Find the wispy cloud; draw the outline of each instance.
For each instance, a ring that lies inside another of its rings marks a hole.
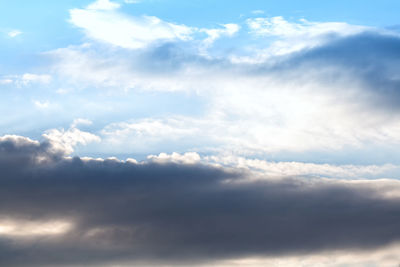
[[[52,80],[52,79],[51,75],[46,74],[42,74],[24,73],[26,74],[18,75],[9,75],[3,76],[1,80],[0,81],[1,84],[13,84],[19,87],[28,86],[34,84],[49,84]]]
[[[17,36],[22,34],[23,33],[19,30],[14,30],[10,31],[6,34],[11,38],[17,37]]]
[[[158,41],[190,40],[193,30],[187,26],[163,21],[157,17],[151,16],[139,16],[137,17],[129,16],[116,12],[108,12],[109,8],[102,7],[106,4],[101,1],[102,5],[99,8],[96,4],[95,8],[79,9],[74,9],[70,10],[70,22],[76,26],[83,29],[87,35],[91,38],[117,46],[125,48],[136,49],[146,47],[151,44]],[[119,7],[112,6],[114,10]],[[109,7],[110,3],[106,1],[108,3],[106,7]]]
[[[107,0],[98,0],[87,6],[87,9],[92,10],[112,10],[117,9],[121,6],[118,3]]]
[[[260,15],[258,14],[263,14],[266,13],[262,10],[253,10],[252,13],[253,14]]]

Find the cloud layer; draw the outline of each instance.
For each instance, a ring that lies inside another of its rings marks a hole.
[[[398,181],[390,180],[362,181],[317,180],[309,178],[264,178],[252,182],[252,172],[238,169],[214,167],[191,160],[179,162],[150,160],[138,163],[132,160],[124,162],[113,159],[64,158],[58,154],[46,143],[41,143],[23,137],[9,136],[0,139],[0,219],[3,227],[0,231],[1,264],[9,266],[27,266],[90,265],[125,262],[135,263],[144,262],[149,265],[162,262],[168,264],[202,263],[255,256],[259,257],[286,256],[297,254],[339,249],[375,248],[399,241],[400,185]],[[19,235],[13,233],[24,224],[26,231]],[[193,159],[193,155],[186,156]]]

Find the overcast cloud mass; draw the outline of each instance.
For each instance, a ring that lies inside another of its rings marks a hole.
[[[400,243],[400,156],[400,39],[398,15],[400,4],[392,0],[374,1],[337,1],[333,3],[253,0],[237,3],[222,1],[142,1],[120,0],[44,1],[37,3],[18,0],[12,3],[0,3],[0,238],[0,266],[7,266],[228,266],[398,266]]]

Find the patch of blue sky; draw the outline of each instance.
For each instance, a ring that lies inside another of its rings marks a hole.
[[[194,0],[190,1],[172,0],[142,0],[137,4],[127,5],[123,5],[123,10],[129,13],[136,15],[146,14],[156,16],[168,21],[187,24],[191,26],[202,27],[209,27],[220,23],[241,22],[245,17],[264,16],[283,16],[289,19],[294,19],[305,18],[311,21],[345,21],[349,23],[383,27],[398,24],[398,12],[400,5],[399,1],[391,0],[384,0],[380,1],[368,0],[353,0],[349,1],[343,0],[331,1],[309,0],[302,1],[284,0],[259,0],[237,1]],[[262,10],[265,14],[254,14],[254,10]]]

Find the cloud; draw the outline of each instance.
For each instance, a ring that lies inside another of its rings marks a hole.
[[[282,161],[278,162],[259,159],[251,159],[229,155],[221,155],[219,156],[206,156],[203,160],[207,162],[224,166],[247,169],[265,175],[272,177],[305,176],[337,178],[354,179],[368,178],[371,177],[375,178],[388,177],[396,173],[393,177],[396,178],[397,174],[400,170],[400,167],[392,164],[376,165],[344,165],[322,164],[299,162],[292,161],[288,162]]]
[[[135,49],[144,48],[154,43],[161,42],[175,41],[179,40],[184,41],[190,40],[193,30],[189,27],[163,21],[157,17],[151,16],[141,16],[135,17],[112,11],[109,11],[111,2],[106,1],[95,2],[95,8],[90,8],[91,4],[87,9],[74,9],[70,10],[70,22],[77,27],[82,28],[90,38],[116,46],[124,48]]]
[[[393,34],[378,34],[374,32],[366,32],[364,33],[336,40],[320,47],[294,55],[285,65],[295,64],[306,65],[308,69],[317,69],[319,65],[337,69],[340,76],[344,76],[341,72],[345,72],[350,76],[357,77],[363,90],[358,96],[359,97],[372,102],[371,106],[377,105],[383,108],[388,107],[389,109],[398,108],[400,104],[398,90],[400,87],[400,78],[395,69],[400,66],[400,49],[398,48],[400,43],[400,36]]]
[[[9,75],[3,76],[1,80],[0,79],[0,84],[14,84],[19,87],[23,87],[32,85],[33,84],[44,84],[42,85],[48,84],[52,81],[52,77],[50,75],[46,74],[40,74],[24,73],[26,74],[18,75]]]
[[[113,2],[112,2],[108,0],[98,0],[87,6],[87,9],[92,10],[111,10],[118,9],[120,6],[120,4]]]
[[[265,57],[288,54],[294,52],[319,46],[328,43],[334,38],[350,36],[361,33],[368,30],[373,30],[373,28],[356,25],[352,25],[342,22],[311,22],[301,18],[298,23],[294,22],[290,22],[279,16],[276,17],[266,18],[250,18],[246,21],[251,33],[256,36],[274,38],[271,45],[266,49],[264,49]]]
[[[3,219],[2,221],[0,218],[0,236],[13,238],[22,238],[26,237],[28,238],[33,237],[58,235],[63,234],[69,231],[71,227],[71,223],[60,221],[54,221],[48,222],[44,221],[27,221]]]
[[[238,32],[240,28],[240,26],[236,24],[231,23],[229,24],[225,24],[221,25],[225,28],[219,29],[201,29],[200,32],[204,32],[209,36],[203,42],[204,45],[208,47],[208,46],[212,46],[211,45],[214,41],[222,36],[232,36]]]
[[[258,15],[258,14],[262,14],[266,13],[262,10],[254,10],[250,13]]]
[[[205,54],[205,49],[209,48],[215,40],[223,36],[230,37],[240,30],[240,26],[234,23],[222,24],[220,29],[216,28],[198,28],[164,21],[157,17],[153,16],[130,16],[116,11],[121,5],[105,0],[100,0],[90,5],[85,9],[74,9],[70,10],[70,22],[74,25],[84,30],[86,34],[90,39],[113,45],[119,47],[131,49],[143,49],[153,45],[158,45],[169,42],[188,41],[194,40],[199,33],[206,33],[208,37],[200,41],[200,50]],[[129,1],[125,3],[137,3],[137,1]]]
[[[169,153],[193,151],[202,152],[229,151],[240,156],[294,153],[324,153],[330,157],[334,153],[342,151],[357,151],[364,155],[365,150],[386,150],[389,144],[394,147],[400,145],[399,131],[400,127],[398,114],[394,112],[398,107],[399,78],[397,71],[399,64],[399,36],[391,32],[341,23],[336,29],[335,24],[303,21],[294,24],[281,18],[267,21],[271,24],[270,29],[260,22],[260,28],[267,27],[267,35],[290,42],[297,38],[316,41],[316,45],[306,46],[282,55],[275,54],[256,49],[250,53],[246,62],[239,60],[232,63],[231,56],[213,57],[180,43],[173,43],[147,47],[141,50],[109,49],[94,43],[58,49],[47,53],[54,63],[51,68],[51,74],[67,82],[69,87],[86,88],[96,87],[113,95],[124,92],[128,97],[150,91],[159,94],[170,91],[177,95],[190,94],[203,103],[201,115],[192,116],[184,113],[141,117],[136,116],[108,123],[103,130],[104,140],[115,153],[120,153],[126,147],[136,151],[151,149],[148,153],[159,153],[156,146],[163,146],[162,150]],[[214,37],[220,37],[227,28],[209,29]],[[264,48],[268,50],[275,45],[275,38],[271,43],[263,42]],[[283,31],[285,27],[291,28],[287,32]]]
[[[92,125],[93,123],[93,122],[87,119],[81,118],[76,118],[78,119],[74,119],[71,125],[72,128],[76,128],[79,125]]]
[[[76,126],[83,123],[87,123],[90,121],[84,120],[85,121],[79,120],[74,120],[70,128],[66,130],[64,129],[51,129],[46,131],[42,136],[52,145],[52,149],[59,153],[66,155],[70,154],[74,151],[74,147],[78,145],[78,144],[85,145],[92,142],[100,142],[101,138],[98,136],[91,133],[79,130]]]
[[[2,79],[0,80],[0,84],[5,85],[13,83],[13,80],[11,79],[6,78],[8,79]]]
[[[22,32],[18,30],[14,30],[10,31],[6,34],[11,38],[12,38],[16,37],[21,34],[22,34]]]
[[[364,26],[360,26],[352,25],[346,23],[340,22],[311,22],[304,19],[300,19],[298,23],[293,23],[289,22],[280,16],[275,17],[267,18],[255,18],[247,19],[247,23],[250,29],[254,34],[264,36],[278,36],[282,37],[305,36],[313,37],[328,34],[338,34],[344,36],[359,33],[369,28]]]
[[[37,107],[39,109],[45,109],[49,108],[50,104],[50,102],[48,101],[40,101],[37,100],[33,101],[33,102],[36,108]]]
[[[46,84],[50,82],[51,80],[51,76],[49,75],[40,75],[28,73],[26,73],[21,76],[21,83],[24,85],[28,85],[31,83],[41,83]]]
[[[146,158],[152,162],[161,163],[168,163],[189,164],[193,164],[200,163],[201,159],[200,155],[198,153],[194,152],[189,152],[185,153],[182,155],[178,153],[175,152],[169,155],[165,153],[161,153],[158,155],[151,155]]]
[[[308,254],[325,255],[326,251],[376,249],[400,240],[399,219],[400,183],[395,180],[347,181],[301,178],[265,179],[261,181],[253,181],[251,172],[202,164],[196,160],[188,162],[181,161],[179,155],[172,155],[170,160],[156,161],[152,160],[136,163],[132,160],[124,162],[113,159],[68,158],[60,157],[49,145],[18,136],[0,137],[0,217],[3,227],[0,233],[0,264],[8,266],[44,266],[79,265],[110,266],[122,263],[147,265],[170,264],[212,264],[216,262],[243,259],[254,257],[288,257]],[[14,235],[15,230],[24,227],[24,235]],[[182,157],[194,158],[195,154]],[[162,155],[157,158],[168,158]]]

